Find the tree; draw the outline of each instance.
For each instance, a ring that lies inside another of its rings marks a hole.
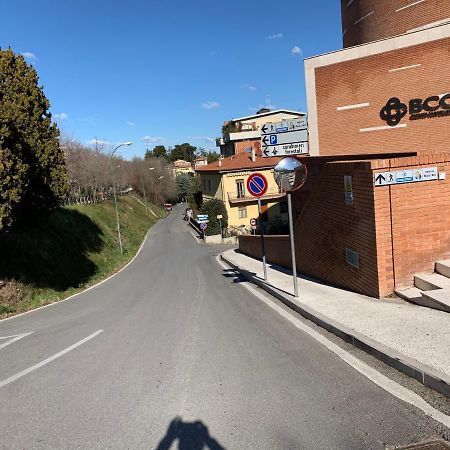
[[[188,175],[184,174],[177,176],[176,180],[177,188],[177,193],[178,199],[182,201],[187,199],[192,187],[192,179],[193,178]]]
[[[164,145],[156,145],[153,150],[147,150],[144,157],[146,160],[155,157],[157,158],[162,157],[167,157],[167,151]]]
[[[207,156],[207,160],[208,164],[210,163],[217,162],[219,159],[219,154],[213,151],[209,151],[206,156]]]
[[[188,201],[191,208],[196,210],[200,208],[202,204],[203,200],[202,195],[201,178],[199,174],[196,174],[192,179],[192,185],[190,191],[188,195]]]
[[[33,67],[29,66],[21,55],[17,55],[10,49],[0,50],[0,188],[0,229],[12,224],[14,220],[33,214],[38,211],[47,211],[57,206],[68,192],[69,188],[63,153],[59,144],[59,131],[56,125],[51,122],[50,105],[43,92],[43,88],[38,85],[38,76]]]
[[[217,215],[222,215],[222,219],[220,219],[222,225],[222,229],[225,229],[228,225],[228,217],[226,207],[223,201],[217,198],[213,198],[208,201],[204,202],[201,209],[202,214],[207,214],[208,216],[209,224],[208,222],[207,234],[211,235],[220,234],[220,226],[219,219],[217,219]]]
[[[197,148],[193,146],[188,143],[181,144],[177,144],[172,150],[168,159],[172,162],[181,159],[189,162],[193,162]]]

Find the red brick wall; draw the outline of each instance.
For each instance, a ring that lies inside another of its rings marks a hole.
[[[353,162],[328,162],[313,174],[310,181],[313,188],[307,196],[300,191],[294,194],[293,199],[301,212],[295,223],[295,234],[298,271],[326,282],[375,297],[382,297],[392,292],[394,288],[412,285],[415,273],[434,271],[434,261],[450,258],[450,154],[442,155],[425,155],[414,157]],[[374,174],[386,171],[409,170],[418,167],[434,167],[449,173],[449,178],[444,180],[379,187],[373,187]],[[287,237],[269,237],[265,238],[268,261],[287,267],[291,267],[289,242]],[[238,243],[242,252],[251,256],[261,257],[259,237],[242,237]],[[346,205],[344,199],[344,175],[352,175],[354,201],[352,205]],[[347,264],[345,257],[346,246],[359,254],[359,269]]]
[[[265,236],[265,245],[267,262],[285,267],[292,268],[291,262],[290,245],[289,236]],[[242,253],[262,260],[262,250],[260,236],[239,236],[239,249]]]
[[[377,247],[379,263],[380,290],[384,293],[392,292],[394,284],[397,288],[413,285],[413,275],[422,272],[433,272],[435,261],[450,258],[450,178],[443,180],[379,187],[375,187],[375,205],[377,229]],[[374,161],[372,165],[375,174],[385,171],[411,170],[418,167],[438,167],[439,172],[445,172],[450,177],[450,154],[444,155],[425,155],[413,158],[408,158]],[[391,228],[391,210],[392,212],[392,231]]]
[[[396,11],[405,6],[415,3],[416,0],[354,0],[348,7],[349,0],[341,0],[343,43],[344,47],[357,45],[385,38],[392,37],[431,23],[450,18],[450,0],[427,0],[410,7]],[[355,24],[361,18],[372,12],[368,17]]]
[[[261,155],[261,143],[260,139],[253,139],[249,140],[241,141],[236,141],[234,145],[235,150],[235,154],[244,153],[244,150],[250,148],[254,148],[257,155]]]
[[[372,174],[370,162],[335,162],[322,165],[317,160],[315,169],[309,171],[308,177],[311,188],[309,196],[300,190],[293,194],[293,202],[301,212],[295,223],[296,250],[298,271],[335,285],[376,297],[380,294],[378,290]],[[287,267],[291,267],[289,242],[287,237],[281,242],[271,243],[273,237],[267,237],[266,242],[267,256],[268,260]],[[260,257],[260,245],[257,238],[240,238],[240,250],[247,255]],[[344,201],[344,175],[352,175],[354,199],[353,205],[346,205]],[[345,258],[346,246],[358,252],[360,259],[360,269],[355,268],[346,263]]]
[[[391,97],[397,97],[406,105],[410,99],[418,98],[425,99],[431,96],[450,92],[448,77],[450,70],[450,38],[447,38],[394,51],[315,68],[317,111],[320,155],[348,155],[403,152],[440,152],[447,151],[450,134],[450,116],[411,121],[408,114],[401,121],[405,128],[384,129],[371,131],[360,131],[370,128],[387,126],[380,116],[380,111]],[[337,107],[369,103],[366,107],[338,111]],[[391,69],[417,65],[421,66],[398,71],[390,72]]]

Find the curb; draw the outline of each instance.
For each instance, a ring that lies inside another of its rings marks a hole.
[[[304,305],[299,304],[290,299],[288,295],[269,285],[263,280],[256,277],[250,272],[240,267],[221,254],[220,257],[225,263],[238,272],[247,280],[257,285],[299,314],[359,349],[364,351],[380,360],[389,366],[415,379],[425,386],[434,390],[450,399],[450,378],[394,350],[338,323]]]

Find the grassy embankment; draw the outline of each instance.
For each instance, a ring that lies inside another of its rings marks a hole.
[[[47,217],[39,219],[25,227],[0,236],[0,277],[5,283],[0,289],[0,319],[63,299],[95,283],[113,273],[132,259],[141,244],[146,232],[158,219],[149,211],[145,207],[141,201],[131,196],[118,198],[119,213],[124,254],[119,254],[115,211],[113,201],[107,201],[97,204],[79,205],[61,208]],[[160,217],[166,215],[162,209],[149,205],[152,211]]]

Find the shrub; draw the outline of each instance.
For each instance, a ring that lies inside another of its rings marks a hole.
[[[222,222],[222,230],[228,227],[228,217],[226,208],[224,203],[222,200],[215,198],[211,199],[211,200],[204,202],[201,208],[201,214],[207,214],[209,221],[207,231],[207,235],[213,235],[220,234],[220,226],[218,218],[217,220],[217,215],[222,215],[221,224]]]

